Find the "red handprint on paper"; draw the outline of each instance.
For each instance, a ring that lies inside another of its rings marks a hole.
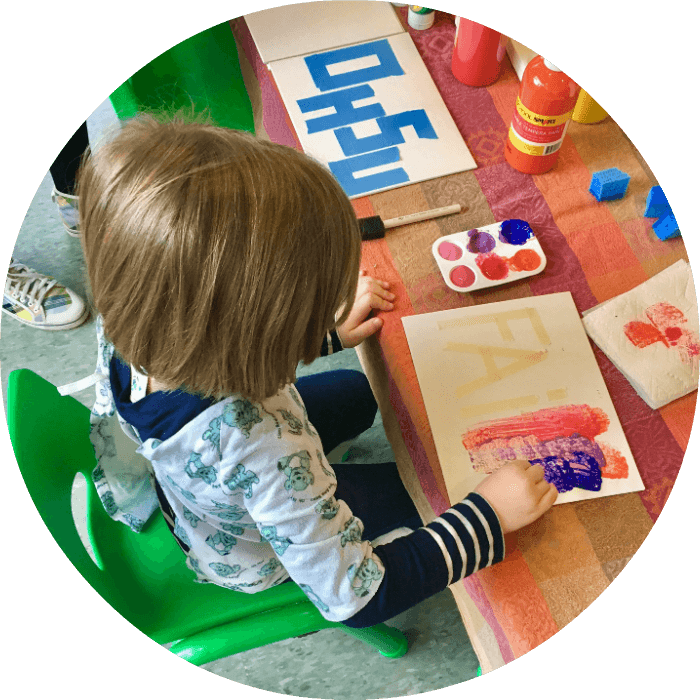
[[[645,311],[646,320],[635,320],[628,323],[624,326],[625,335],[637,348],[643,348],[658,342],[669,348],[676,348],[683,362],[690,364],[697,361],[700,353],[700,344],[697,334],[685,327],[688,321],[682,312],[676,307],[666,302],[660,302],[649,307]]]

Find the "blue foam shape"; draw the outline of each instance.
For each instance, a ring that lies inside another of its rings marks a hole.
[[[645,217],[654,218],[662,217],[666,211],[670,211],[670,206],[666,197],[661,187],[657,185],[652,187],[649,192],[646,201],[646,206],[644,214]]]
[[[680,235],[680,231],[674,215],[670,209],[652,225],[657,237],[661,240],[666,240]]]
[[[606,170],[597,172],[593,174],[589,191],[595,196],[598,201],[607,201],[622,198],[625,194],[630,180],[630,176],[617,168],[611,168]]]

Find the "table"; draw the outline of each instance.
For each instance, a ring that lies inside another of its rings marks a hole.
[[[462,204],[462,214],[390,230],[383,240],[364,242],[362,266],[370,274],[390,282],[397,297],[394,310],[385,314],[382,332],[364,343],[357,351],[376,395],[402,479],[426,523],[450,506],[401,320],[402,316],[569,290],[580,312],[630,289],[687,255],[682,238],[659,242],[644,214],[647,191],[658,182],[638,151],[611,117],[596,125],[571,124],[554,170],[534,177],[514,171],[504,160],[503,149],[520,82],[506,58],[498,82],[486,88],[467,88],[453,77],[450,66],[455,28],[452,16],[437,12],[435,27],[423,32],[408,29],[479,168],[474,170],[354,200],[357,216],[380,215],[383,219],[455,203]],[[665,504],[678,473],[689,438],[697,392],[652,411],[595,345],[595,355],[646,487],[642,492],[557,506],[534,524],[508,536],[506,560],[450,587],[484,672],[497,668],[541,644],[581,613],[619,574],[646,537]],[[525,281],[463,295],[446,288],[430,252],[431,243],[441,236],[511,218],[527,219],[535,231],[549,261],[544,272]],[[242,19],[234,28],[258,81],[264,110],[263,127],[272,140],[300,147],[269,74],[262,63]],[[632,176],[624,199],[599,204],[588,192],[592,173],[615,166]]]

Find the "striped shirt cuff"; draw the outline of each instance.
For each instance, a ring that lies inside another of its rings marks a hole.
[[[428,531],[437,544],[444,558],[448,573],[448,585],[474,573],[479,570],[502,561],[505,555],[505,545],[503,533],[497,515],[489,503],[477,493],[470,493],[464,500],[458,503],[423,528]]]
[[[326,333],[326,337],[322,340],[321,356],[331,355],[344,349],[339,336],[335,330],[331,330]]]

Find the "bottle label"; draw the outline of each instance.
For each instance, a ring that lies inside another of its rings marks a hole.
[[[518,96],[509,133],[509,140],[516,149],[528,155],[549,155],[559,149],[564,138],[573,110],[561,115],[541,115],[527,109]]]

